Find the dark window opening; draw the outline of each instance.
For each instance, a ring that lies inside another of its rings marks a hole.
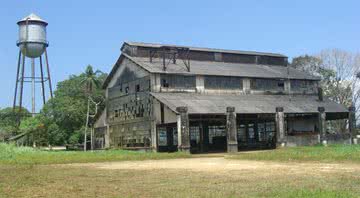
[[[168,88],[169,86],[169,84],[166,79],[162,79],[162,84],[161,82],[162,87]]]
[[[161,86],[167,88],[171,88],[190,89],[194,89],[196,86],[196,80],[195,76],[174,75],[161,75]]]
[[[204,81],[205,89],[228,89],[226,90],[233,89],[242,90],[243,87],[242,82],[242,78],[238,77],[220,76],[205,76]]]
[[[125,89],[125,93],[128,94],[129,92],[129,87],[126,87]]]
[[[283,91],[284,89],[284,82],[283,80],[273,79],[252,79],[251,82],[251,89],[255,90],[270,91]]]
[[[136,92],[140,92],[140,85],[138,83],[136,86]]]
[[[163,125],[164,121],[164,104],[161,103],[160,107],[161,113],[161,122]]]
[[[280,88],[284,88],[284,82],[278,82],[278,87]]]
[[[119,113],[118,110],[115,110],[115,117],[119,117]]]

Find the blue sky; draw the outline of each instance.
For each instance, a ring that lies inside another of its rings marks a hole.
[[[360,1],[312,1],[308,0],[296,1],[267,1],[263,0],[251,1],[197,1],[193,0],[171,1],[118,1],[87,1],[83,0],[71,1],[66,0],[58,1],[28,1],[12,0],[1,2],[0,11],[1,22],[0,41],[0,65],[2,69],[0,76],[1,91],[0,108],[11,106],[13,97],[18,49],[16,45],[18,34],[17,21],[33,12],[49,22],[48,31],[48,39],[50,43],[48,50],[52,76],[55,86],[57,82],[66,79],[69,75],[79,73],[89,64],[105,72],[109,72],[119,55],[122,42],[127,41],[158,42],[163,43],[218,48],[261,51],[282,53],[290,57],[298,56],[304,54],[313,54],[328,48],[338,48],[353,52],[360,52]],[[31,106],[29,94],[25,93],[24,103],[27,108]]]

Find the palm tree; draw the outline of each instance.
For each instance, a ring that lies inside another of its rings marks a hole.
[[[87,105],[87,112],[85,129],[84,136],[84,151],[88,150],[87,149],[86,147],[87,139],[87,129],[89,124],[90,108],[90,102],[94,102],[91,97],[92,93],[93,95],[94,88],[96,88],[100,87],[100,82],[97,77],[98,77],[98,73],[100,73],[100,71],[98,71],[94,72],[92,66],[90,65],[88,65],[85,71],[83,79],[81,82],[81,85],[84,86],[84,91],[88,98]]]
[[[90,65],[88,65],[85,71],[83,79],[81,82],[81,83],[84,87],[85,93],[88,97],[92,94],[94,90],[94,85],[96,88],[100,87],[100,82],[97,77],[100,72],[101,71],[98,71],[94,72],[92,66]]]

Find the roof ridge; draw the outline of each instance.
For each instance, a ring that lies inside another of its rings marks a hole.
[[[224,49],[217,48],[201,47],[190,46],[182,45],[171,44],[153,43],[142,42],[130,41],[125,41],[124,44],[126,44],[134,46],[151,47],[158,48],[162,46],[184,47],[186,47],[194,51],[200,51],[217,52],[228,53],[243,54],[256,55],[273,56],[282,57],[286,58],[288,57],[280,53],[264,52],[255,51],[245,50]]]

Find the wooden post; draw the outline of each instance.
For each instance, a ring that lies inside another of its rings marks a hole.
[[[354,144],[354,139],[356,134],[355,133],[356,124],[355,111],[355,107],[352,105],[351,105],[348,110],[349,110],[349,115],[348,119],[349,127],[349,132],[351,140],[351,144]]]
[[[323,107],[318,107],[318,123],[319,127],[320,143],[324,145],[328,144],[327,143],[326,134],[326,117],[325,108]]]
[[[226,120],[227,138],[227,152],[238,152],[237,132],[235,107],[227,107],[226,110],[226,114],[227,122]]]
[[[276,113],[275,117],[276,123],[276,128],[277,142],[278,146],[284,147],[286,145],[285,136],[285,130],[284,115],[284,111],[283,107],[276,107]]]
[[[176,111],[179,112],[178,119],[178,142],[178,150],[181,151],[190,152],[190,140],[189,127],[189,123],[188,108],[183,106],[182,107],[178,107],[177,106]]]

